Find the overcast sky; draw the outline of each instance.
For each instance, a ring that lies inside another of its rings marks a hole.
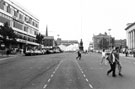
[[[40,20],[39,31],[43,34],[45,34],[46,26],[47,25],[48,25],[49,35],[53,35],[55,38],[56,40],[58,33],[62,39],[65,40],[76,40],[80,41],[81,37],[83,39],[85,48],[87,47],[90,41],[92,41],[92,37],[94,33],[96,35],[100,33],[108,32],[108,29],[112,29],[110,32],[111,35],[117,39],[125,39],[126,37],[126,32],[124,29],[126,28],[126,24],[129,23],[135,22],[135,1],[133,0],[12,0],[10,1],[14,1],[20,4],[29,11]]]

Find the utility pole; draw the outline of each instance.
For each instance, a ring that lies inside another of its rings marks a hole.
[[[111,46],[110,41],[111,37],[110,33],[111,29],[108,29],[109,33],[109,48],[111,48]]]

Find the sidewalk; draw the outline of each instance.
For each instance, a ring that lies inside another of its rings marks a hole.
[[[3,55],[3,57],[0,53],[0,60],[3,60],[16,57],[18,56],[22,56],[24,54],[15,54],[7,56],[8,55]]]
[[[120,53],[121,58],[122,57],[125,57],[126,58],[135,60],[135,57],[132,57],[134,56],[130,54],[126,57],[125,54]]]

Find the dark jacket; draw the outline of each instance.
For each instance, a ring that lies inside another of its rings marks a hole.
[[[108,59],[109,63],[113,64],[114,62],[116,62],[116,54],[115,53],[110,53],[110,55],[108,55],[107,61]],[[115,58],[115,60],[113,63],[113,56],[113,55],[111,54],[114,54]]]

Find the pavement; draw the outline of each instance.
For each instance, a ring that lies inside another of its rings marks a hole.
[[[0,55],[0,60],[3,60],[16,57],[18,56],[22,56],[24,54],[16,54],[14,55],[8,55],[10,56],[4,55]]]
[[[125,58],[135,60],[135,56],[134,58],[133,55],[129,54],[126,58],[125,54],[120,53],[120,56]]]

